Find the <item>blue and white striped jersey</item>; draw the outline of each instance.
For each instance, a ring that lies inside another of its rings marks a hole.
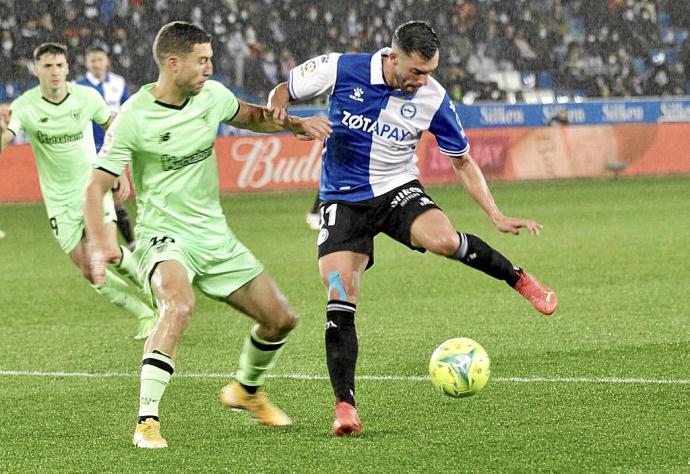
[[[415,150],[423,131],[428,130],[435,135],[441,151],[448,156],[457,157],[468,153],[469,145],[453,103],[444,88],[433,77],[412,96],[407,95],[399,89],[391,89],[383,78],[382,57],[390,53],[390,47],[373,54],[348,54],[332,53],[311,59],[291,70],[288,79],[288,89],[291,100],[309,99],[326,92],[330,93],[328,114],[334,131],[324,145],[320,190],[320,199],[357,202],[381,195],[418,177],[417,159]]]
[[[97,90],[104,99],[113,115],[117,113],[122,105],[130,96],[129,90],[126,81],[122,76],[109,72],[106,73],[105,80],[101,82],[91,73],[87,72],[84,78],[76,82],[79,84],[91,87]],[[93,123],[93,133],[96,150],[100,150],[104,140],[105,132],[98,124]]]

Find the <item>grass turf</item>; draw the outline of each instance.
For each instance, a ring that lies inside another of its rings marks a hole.
[[[360,436],[340,440],[330,434],[333,401],[326,375],[323,336],[325,293],[316,274],[315,235],[302,221],[313,194],[304,192],[226,196],[222,199],[232,228],[264,263],[302,317],[267,388],[273,400],[294,417],[294,427],[273,431],[254,424],[248,416],[223,409],[216,396],[237,364],[241,341],[252,323],[229,308],[198,295],[197,313],[179,348],[177,370],[161,406],[164,433],[172,448],[157,452],[133,449],[131,441],[136,412],[141,343],[132,339],[136,321],[94,293],[53,241],[43,208],[37,204],[0,206],[0,226],[9,234],[0,244],[0,377],[0,471],[134,471],[383,472],[500,471],[523,472],[686,472],[690,460],[690,385],[688,273],[690,176],[607,181],[591,180],[491,184],[494,195],[505,214],[536,219],[546,225],[540,237],[500,235],[459,187],[435,187],[428,190],[460,229],[478,235],[559,292],[560,306],[555,319],[541,316],[511,289],[452,260],[414,253],[384,237],[376,239],[376,265],[365,274],[357,318],[360,341],[359,375],[402,377],[390,380],[359,380],[358,401],[365,430]],[[411,378],[425,375],[429,355],[440,342],[455,335],[476,338],[492,356],[492,379],[482,394],[456,401],[433,392],[429,381]],[[6,371],[92,373],[100,376],[13,375]],[[515,381],[510,377],[544,377],[545,381]],[[291,374],[316,375],[318,379],[285,378]],[[648,382],[623,383],[630,378]]]

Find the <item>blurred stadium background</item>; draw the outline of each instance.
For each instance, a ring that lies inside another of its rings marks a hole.
[[[94,44],[109,52],[115,72],[127,78],[133,91],[141,84],[155,80],[157,73],[150,51],[153,37],[161,25],[176,18],[195,22],[214,35],[216,78],[244,97],[260,101],[275,84],[284,80],[290,68],[309,58],[326,52],[369,51],[390,44],[390,35],[397,24],[410,19],[430,19],[442,38],[442,56],[437,76],[455,100],[470,103],[478,100],[546,102],[578,97],[632,97],[688,94],[690,63],[690,8],[685,0],[364,0],[358,2],[291,0],[204,0],[192,2],[165,0],[0,0],[0,35],[1,41],[0,100],[12,99],[35,82],[28,67],[34,46],[45,41],[62,41],[70,47],[73,79],[84,73],[84,51]]]

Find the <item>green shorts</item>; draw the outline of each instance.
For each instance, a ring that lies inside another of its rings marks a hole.
[[[170,235],[163,235],[152,237],[138,236],[134,257],[138,262],[138,276],[144,283],[145,290],[151,294],[150,279],[157,264],[169,260],[174,260],[180,263],[186,270],[188,281],[209,297],[223,301],[236,290],[255,278],[263,271],[264,267],[246,247],[230,233],[223,243],[192,242],[185,241]]]
[[[55,237],[63,251],[67,254],[73,251],[82,239],[84,235],[85,228],[83,214],[83,209],[80,202],[79,205],[63,208],[51,215],[49,210],[49,222]],[[104,197],[103,202],[104,222],[112,222],[116,220],[116,215],[112,195],[109,191]]]

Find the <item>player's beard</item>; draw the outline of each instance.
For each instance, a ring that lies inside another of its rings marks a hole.
[[[395,74],[396,80],[400,89],[407,94],[415,94],[418,90],[421,85],[419,87],[415,87],[411,90],[407,90],[415,84],[412,82],[406,81],[396,70]]]
[[[202,90],[205,84],[205,81],[200,84],[198,83],[194,84],[194,86],[190,86],[188,90],[189,91],[189,95],[194,96],[198,95]]]
[[[183,92],[185,96],[189,97],[190,96],[195,96],[199,94],[205,84],[205,80],[202,84],[200,80],[195,82],[187,81],[175,81],[175,85]]]

